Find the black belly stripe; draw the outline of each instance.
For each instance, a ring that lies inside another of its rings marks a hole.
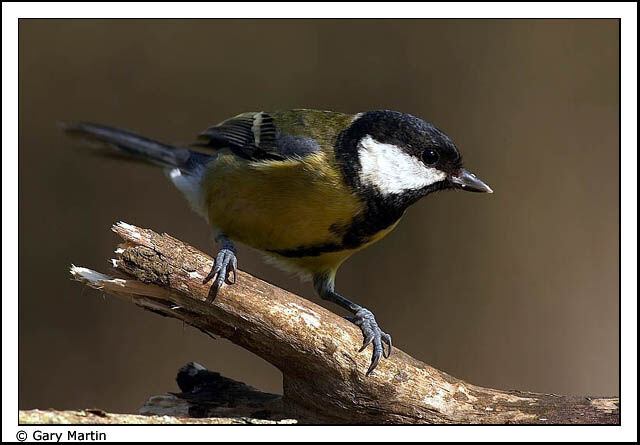
[[[364,213],[355,217],[348,226],[343,226],[335,223],[329,227],[328,232],[341,237],[341,242],[331,242],[313,245],[301,246],[291,249],[287,249],[279,250],[275,249],[267,251],[286,257],[295,258],[322,256],[322,254],[356,249],[370,242],[378,233],[396,223],[401,216],[404,210],[400,211],[390,211],[373,213],[370,205]]]
[[[309,246],[301,246],[293,249],[277,250],[268,250],[268,252],[274,253],[286,257],[295,258],[320,256],[325,253],[338,252],[346,249],[343,245],[335,243],[324,243],[326,244],[321,244]]]

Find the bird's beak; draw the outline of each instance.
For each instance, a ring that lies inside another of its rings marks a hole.
[[[459,188],[463,190],[474,192],[487,193],[493,193],[493,190],[489,186],[479,179],[476,176],[465,169],[461,169],[458,174],[449,176],[448,181],[453,184],[455,188]]]

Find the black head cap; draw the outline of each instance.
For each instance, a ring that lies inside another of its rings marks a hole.
[[[377,144],[384,144],[392,147],[401,155],[405,154],[410,156],[403,158],[411,159],[433,172],[437,180],[421,187],[417,181],[418,189],[409,189],[406,193],[412,196],[423,196],[432,191],[448,188],[458,188],[470,191],[492,192],[490,188],[463,168],[461,155],[454,143],[446,134],[430,123],[412,115],[395,111],[382,110],[362,113],[357,116],[349,127],[341,133],[337,141],[336,154],[353,186],[362,186],[359,175],[362,164],[359,152],[364,141],[373,141]]]
[[[349,132],[352,136],[360,136],[369,135],[375,140],[382,143],[389,144],[399,147],[407,153],[431,166],[447,173],[454,173],[462,167],[462,158],[453,141],[443,132],[430,123],[412,115],[395,111],[382,110],[363,113],[352,125]]]

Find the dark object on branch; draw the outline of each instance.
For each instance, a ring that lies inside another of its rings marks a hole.
[[[119,222],[112,229],[125,240],[117,250],[113,265],[122,278],[113,277],[73,265],[71,272],[75,279],[159,314],[179,319],[207,333],[222,336],[267,360],[283,373],[283,397],[263,393],[194,364],[186,365],[177,377],[182,394],[151,397],[142,413],[163,414],[162,409],[171,410],[171,414],[195,417],[228,415],[280,419],[293,418],[302,423],[351,423],[554,424],[619,424],[619,398],[593,398],[490,389],[476,386],[457,379],[414,359],[398,349],[369,376],[365,376],[369,355],[358,353],[362,340],[358,328],[340,317],[306,300],[240,271],[236,285],[222,287],[213,304],[208,302],[210,287],[201,283],[213,264],[210,257],[173,237]],[[177,412],[173,404],[182,406]]]

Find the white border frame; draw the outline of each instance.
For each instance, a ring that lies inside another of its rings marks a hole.
[[[358,440],[381,441],[467,440],[476,441],[565,440],[602,441],[637,441],[637,122],[637,3],[349,3],[155,3],[152,9],[145,3],[110,3],[2,3],[2,72],[3,111],[2,190],[2,378],[2,441],[15,441],[17,431],[26,430],[31,438],[34,430],[62,432],[66,435],[66,430],[87,431],[106,431],[108,440],[155,441],[182,441],[186,438],[197,441],[237,441],[256,440],[265,441]],[[18,249],[18,125],[16,112],[18,104],[18,49],[17,45],[18,21],[20,17],[39,18],[137,17],[158,18],[215,17],[308,18],[334,17],[339,18],[407,17],[416,18],[547,18],[556,17],[579,18],[622,17],[621,36],[621,192],[621,294],[621,339],[622,361],[621,427],[582,426],[480,427],[473,426],[351,427],[304,426],[292,427],[219,427],[213,430],[209,427],[162,426],[17,427],[18,331],[18,305],[15,297],[18,293],[16,253]]]

